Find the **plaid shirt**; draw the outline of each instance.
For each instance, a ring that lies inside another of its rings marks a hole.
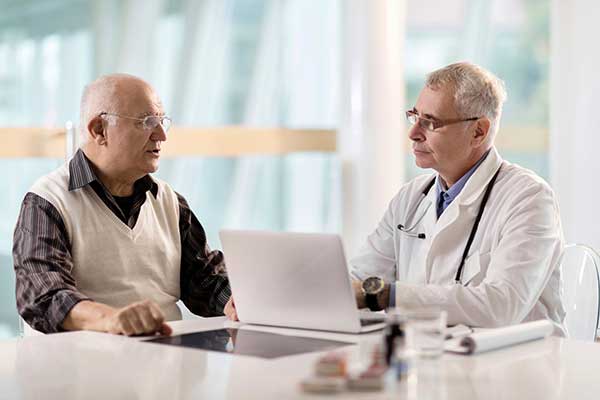
[[[25,321],[35,329],[46,333],[62,331],[62,322],[75,304],[83,300],[91,300],[79,291],[71,272],[73,265],[71,245],[65,225],[60,214],[52,204],[36,194],[29,192],[24,198],[14,234],[13,256],[16,279],[16,301],[18,311]],[[209,249],[204,230],[184,198],[177,193],[179,204],[179,226],[182,250],[180,279],[181,299],[193,313],[203,316],[223,315],[223,309],[231,294],[222,252]],[[145,199],[148,190],[156,197],[159,186],[147,175],[135,182],[133,195],[128,203],[130,210],[122,210],[115,198],[97,178],[82,150],[78,150],[69,164],[69,192],[90,185],[108,208],[132,229],[135,225]]]

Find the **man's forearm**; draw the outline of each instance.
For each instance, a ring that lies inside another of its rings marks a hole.
[[[89,300],[85,300],[78,303],[73,307],[67,315],[62,324],[63,329],[68,330],[88,330],[106,332],[107,330],[107,319],[117,311],[113,308],[105,304],[94,302]]]

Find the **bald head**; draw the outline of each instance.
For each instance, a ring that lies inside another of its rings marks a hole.
[[[149,84],[134,76],[123,74],[113,74],[100,77],[85,88],[82,97],[80,123],[85,142],[82,149],[94,167],[98,176],[110,190],[111,183],[119,185],[111,187],[119,193],[123,193],[118,188],[123,182],[128,194],[134,182],[149,173],[155,172],[158,168],[161,143],[167,140],[165,127],[163,123],[164,110],[157,95]],[[160,118],[146,118],[151,116]]]
[[[124,111],[132,108],[132,103],[137,102],[140,96],[151,96],[156,104],[160,107],[160,103],[153,89],[148,83],[141,79],[132,75],[126,74],[111,74],[102,76],[89,84],[85,87],[82,95],[80,107],[80,128],[84,140],[87,140],[88,136],[87,128],[90,121],[102,112],[113,113],[123,113]]]

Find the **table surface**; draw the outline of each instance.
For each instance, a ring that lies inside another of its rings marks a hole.
[[[308,395],[299,390],[299,382],[311,373],[315,360],[323,353],[311,353],[274,359],[265,359],[142,342],[141,338],[130,338],[92,332],[71,332],[65,333],[0,341],[0,399],[231,399],[359,398],[364,399],[394,398],[409,399],[600,399],[600,345],[554,337],[474,356],[444,354],[439,360],[419,362],[408,379],[398,382],[389,376],[384,391],[371,393],[346,392],[331,396]],[[263,331],[346,341],[357,343],[343,349],[348,353],[351,369],[367,364],[372,347],[381,340],[381,334],[355,335],[273,328],[249,327]],[[198,319],[171,322],[175,335],[232,326],[223,318]]]

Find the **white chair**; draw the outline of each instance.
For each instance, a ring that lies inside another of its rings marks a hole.
[[[28,324],[19,316],[19,322],[20,336],[23,337],[40,336],[45,334],[39,331],[38,331],[33,328]]]
[[[568,244],[565,248],[561,263],[562,273],[564,284],[563,300],[566,312],[565,323],[569,336],[574,339],[589,341],[595,341],[598,331],[598,325],[600,314],[600,257],[597,252],[588,246],[577,244]]]

